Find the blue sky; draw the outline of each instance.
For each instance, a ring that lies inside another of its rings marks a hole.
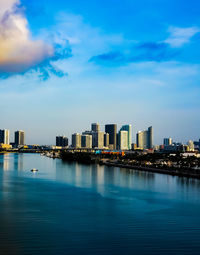
[[[26,0],[1,0],[0,23],[0,102],[1,128],[8,128],[12,132],[16,129],[24,129],[27,134],[27,143],[51,144],[55,143],[55,135],[64,134],[70,137],[72,132],[79,132],[90,128],[90,123],[98,122],[103,125],[107,123],[118,123],[118,127],[127,123],[133,125],[133,136],[135,141],[135,133],[152,125],[155,133],[155,144],[161,144],[164,137],[170,136],[176,141],[198,140],[200,136],[199,128],[200,98],[200,18],[199,13],[200,5],[198,1],[145,0],[141,1],[127,0],[87,0],[83,1],[45,0],[36,1]]]

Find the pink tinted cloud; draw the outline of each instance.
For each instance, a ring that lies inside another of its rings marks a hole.
[[[13,73],[24,72],[40,63],[46,59],[52,57],[54,54],[54,50],[52,46],[47,44],[41,40],[33,40],[30,32],[28,28],[28,23],[26,18],[17,5],[21,2],[18,0],[1,0],[0,19],[0,73]]]

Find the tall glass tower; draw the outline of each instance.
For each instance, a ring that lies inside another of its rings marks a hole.
[[[132,139],[132,126],[130,125],[123,125],[120,130],[121,131],[128,131],[128,149],[130,150],[131,149]]]
[[[137,147],[144,149],[152,149],[153,147],[153,130],[152,126],[148,128],[148,130],[143,131],[139,131],[136,136],[137,143]]]
[[[9,144],[9,132],[10,134],[9,130],[5,129],[6,130],[0,130],[0,143],[7,144]]]
[[[25,132],[21,130],[17,131],[15,133],[15,145],[24,145],[25,143]]]
[[[112,145],[114,150],[116,150],[117,144],[117,124],[108,124],[106,125],[105,126],[105,133],[108,133],[109,135],[109,145]]]

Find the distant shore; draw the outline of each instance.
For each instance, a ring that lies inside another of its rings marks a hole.
[[[103,165],[104,165],[108,166],[124,168],[136,170],[148,172],[155,173],[164,174],[169,175],[182,177],[193,178],[200,179],[200,173],[189,172],[190,170],[189,168],[188,171],[177,170],[173,169],[166,169],[156,168],[140,166],[135,165],[131,165],[114,162],[104,161],[106,162],[101,162],[98,164]]]
[[[124,168],[147,172],[163,174],[182,177],[200,179],[200,170],[189,167],[191,168],[185,167],[167,167],[163,166],[161,167],[153,165],[145,166],[147,165],[140,164],[128,163],[128,161],[124,160],[124,157],[119,158],[121,157],[115,156],[113,159],[111,155],[111,158],[107,158],[107,156],[97,155],[89,153],[81,153],[83,152],[75,153],[68,152],[64,151],[60,156],[64,161],[72,161],[85,164],[96,164],[108,166]]]
[[[200,179],[200,170],[199,170],[192,168],[179,168],[169,167],[165,168],[164,165],[162,168],[158,166],[147,166],[141,165],[131,164],[118,158],[101,158],[101,156],[90,153],[85,153],[81,152],[77,153],[72,153],[68,151],[64,151],[60,153],[50,152],[41,153],[41,151],[32,150],[30,151],[26,151],[26,153],[39,153],[48,157],[53,158],[59,158],[65,161],[72,161],[85,164],[96,164],[108,166],[113,167],[117,167],[135,170],[162,174],[181,177]],[[25,153],[25,151],[0,151],[0,154],[11,153]]]

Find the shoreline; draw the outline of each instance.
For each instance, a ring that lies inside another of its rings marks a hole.
[[[168,167],[156,165],[147,166],[138,161],[138,165],[133,163],[131,164],[128,162],[130,158],[124,158],[124,156],[119,155],[95,154],[84,152],[76,152],[72,153],[72,152],[63,151],[60,156],[61,159],[65,161],[72,161],[85,164],[96,164],[108,166],[124,168],[155,173],[168,175],[188,178],[199,179],[200,179],[200,170],[190,167]],[[151,158],[147,160],[151,162]],[[141,160],[145,162],[145,159]]]
[[[200,179],[200,172],[199,174],[195,173],[183,172],[173,169],[166,169],[156,168],[148,167],[133,165],[124,164],[120,163],[112,162],[101,162],[103,161],[99,162],[99,165],[103,165],[108,166],[117,167],[129,169],[141,171],[146,172],[156,173],[168,175],[182,177]]]
[[[108,166],[115,167],[130,169],[140,171],[154,173],[162,174],[180,177],[191,178],[196,179],[200,179],[200,171],[193,169],[177,169],[171,168],[173,169],[167,169],[143,166],[136,165],[132,165],[120,162],[112,162],[108,160],[103,160],[99,158],[95,157],[93,158],[89,157],[85,158],[77,157],[64,158],[60,155],[51,155],[51,156],[47,154],[46,156],[52,158],[58,158],[62,160],[71,162],[72,161],[77,162],[81,164],[95,164]],[[13,151],[1,151],[0,154],[13,153],[23,153],[25,152]],[[29,152],[31,151],[25,153],[35,153],[39,154],[39,152]]]

